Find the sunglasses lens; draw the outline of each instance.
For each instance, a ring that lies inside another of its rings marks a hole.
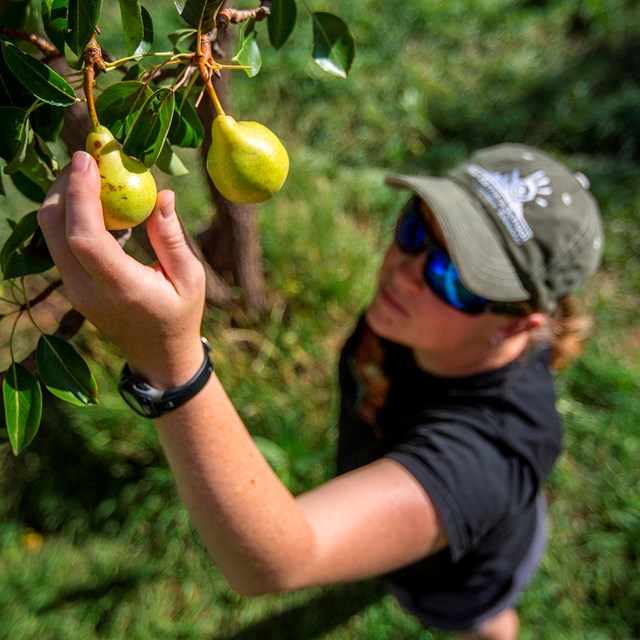
[[[469,291],[463,283],[455,265],[446,253],[438,249],[428,254],[424,273],[425,279],[434,292],[444,301],[455,308],[469,314],[478,314],[483,312],[487,305],[488,300]]]
[[[455,265],[447,253],[435,245],[421,214],[415,197],[406,206],[398,222],[396,229],[396,243],[403,252],[410,254],[417,254],[426,250],[427,256],[424,271],[425,281],[439,298],[454,308],[469,314],[480,314],[487,308],[488,300],[471,292],[463,283]]]
[[[396,230],[396,241],[401,250],[407,253],[417,253],[421,251],[425,248],[425,241],[427,237],[427,232],[424,221],[418,211],[414,200],[412,200],[405,209],[398,223]]]

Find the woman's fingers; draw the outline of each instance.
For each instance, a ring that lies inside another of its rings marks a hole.
[[[197,286],[204,288],[204,271],[202,265],[193,251],[179,219],[175,211],[175,196],[172,191],[167,190],[159,192],[156,207],[147,224],[148,235],[162,269],[179,294],[192,290]]]
[[[66,200],[65,196],[69,174],[69,167],[65,167],[60,173],[44,200],[38,212],[38,221],[53,259],[65,283],[70,279],[72,274],[75,281],[88,280],[88,276],[69,247],[66,234],[66,216],[65,212]]]
[[[66,218],[66,237],[70,249],[86,271],[93,277],[101,280],[121,277],[123,269],[132,267],[132,261],[126,259],[120,246],[112,235],[105,229],[100,198],[100,177],[97,165],[93,158],[85,152],[75,152],[68,175],[65,198]]]

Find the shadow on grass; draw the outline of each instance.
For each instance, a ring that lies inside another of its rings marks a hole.
[[[254,623],[231,635],[227,634],[213,636],[208,640],[292,640],[310,640],[321,637],[345,623],[349,619],[380,600],[386,594],[378,581],[333,587],[298,606],[264,620]]]

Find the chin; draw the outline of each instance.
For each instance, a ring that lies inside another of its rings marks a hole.
[[[402,330],[398,325],[397,319],[393,318],[390,314],[386,313],[374,304],[365,312],[365,319],[367,324],[374,333],[380,337],[401,344],[405,344],[401,337]]]

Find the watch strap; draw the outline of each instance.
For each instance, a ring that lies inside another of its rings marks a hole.
[[[134,411],[146,417],[157,418],[181,406],[194,397],[207,383],[213,370],[213,366],[210,356],[211,348],[206,339],[202,337],[204,356],[203,362],[194,376],[184,384],[168,390],[158,390],[142,379],[134,377],[128,364],[125,364],[121,374],[118,390],[125,401]]]

